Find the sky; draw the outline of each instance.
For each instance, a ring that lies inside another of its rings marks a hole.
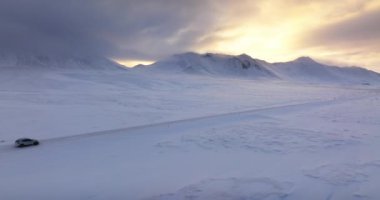
[[[202,53],[209,52],[231,54],[248,54],[254,57],[272,62],[289,61],[301,56],[309,56],[317,60],[336,65],[358,65],[380,72],[380,0],[341,0],[337,1],[327,0],[64,0],[0,0],[0,53],[81,56],[104,56],[130,66],[140,63],[149,63],[174,54],[192,51]]]

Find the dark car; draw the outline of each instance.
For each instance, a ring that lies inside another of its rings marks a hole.
[[[23,147],[30,146],[39,145],[39,141],[34,139],[26,138],[19,138],[21,139],[17,139],[15,142],[16,146],[19,147]]]

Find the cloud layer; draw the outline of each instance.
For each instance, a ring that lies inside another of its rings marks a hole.
[[[271,61],[282,61],[304,55],[310,55],[324,60],[349,61],[347,64],[363,63],[369,66],[380,66],[380,29],[378,25],[380,18],[380,3],[375,0],[348,0],[336,1],[320,0],[314,1],[286,0],[282,1],[272,0],[239,0],[235,1],[225,0],[73,0],[59,1],[55,0],[0,0],[0,53],[22,53],[68,55],[99,55],[117,59],[130,60],[155,60],[174,53],[189,51],[209,51],[234,54],[247,53],[257,57]]]
[[[104,55],[114,57],[127,57],[144,59],[153,58],[192,47],[196,41],[212,28],[214,18],[209,15],[210,2],[199,0],[192,1],[182,0],[129,0],[125,1],[121,0],[68,0],[64,1],[52,0],[1,0],[0,5],[0,50],[4,52],[51,54],[75,54]]]

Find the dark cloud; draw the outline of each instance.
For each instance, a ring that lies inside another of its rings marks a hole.
[[[141,59],[152,59],[178,51],[183,51],[192,49],[206,33],[213,29],[217,17],[213,13],[213,1],[195,0],[190,1],[185,0],[66,0],[0,0],[0,51],[8,53],[21,53],[83,55],[102,55],[110,57]]]
[[[303,37],[300,43],[303,46],[322,46],[336,48],[350,48],[354,49],[359,47],[364,48],[368,50],[380,50],[380,28],[379,24],[380,20],[380,9],[378,9],[373,11],[361,14],[353,18],[350,18],[344,21],[331,24],[328,25],[306,33],[304,33],[305,37]]]

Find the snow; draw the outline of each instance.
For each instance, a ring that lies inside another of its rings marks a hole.
[[[266,68],[275,74],[275,78],[246,78],[251,75],[238,75],[228,76],[228,65],[219,73],[185,73],[181,71],[143,67],[127,70],[115,66],[109,69],[101,67],[95,70],[90,66],[83,66],[79,69],[41,67],[37,69],[9,66],[0,68],[0,199],[144,199],[148,200],[189,199],[201,200],[206,199],[289,199],[293,200],[314,199],[380,199],[380,194],[377,187],[380,183],[380,157],[378,153],[380,144],[380,88],[374,84],[369,86],[351,82],[332,84],[318,77],[311,83],[276,78],[279,74],[272,69]],[[39,139],[42,145],[26,148],[14,148],[13,141],[21,136]],[[232,57],[225,55],[217,55],[215,64]],[[214,61],[202,61],[204,67],[212,67]],[[374,74],[365,72],[363,76],[371,76],[371,81],[376,82]],[[303,58],[295,62],[315,62]],[[257,61],[265,67],[270,65],[264,61]]]

